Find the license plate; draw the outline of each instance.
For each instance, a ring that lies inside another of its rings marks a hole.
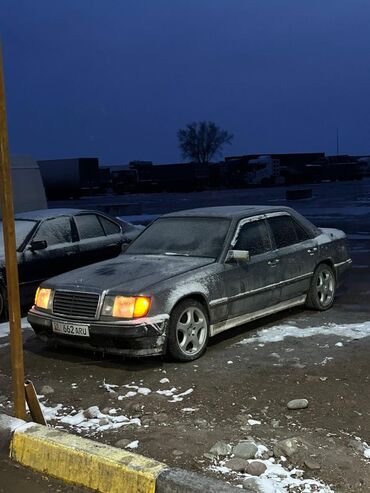
[[[74,336],[89,337],[89,326],[87,325],[74,324],[66,322],[52,321],[53,332],[57,333]]]

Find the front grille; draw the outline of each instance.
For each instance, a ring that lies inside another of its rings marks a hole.
[[[71,291],[56,291],[54,295],[53,306],[53,313],[56,314],[68,317],[79,317],[93,319],[95,318],[99,301],[99,294],[94,293]]]

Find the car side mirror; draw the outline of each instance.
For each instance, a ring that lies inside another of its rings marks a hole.
[[[237,262],[235,263],[240,262],[242,263],[247,262],[250,260],[250,256],[249,251],[245,250],[229,250],[226,258],[226,262],[230,263]]]
[[[47,248],[47,241],[45,240],[35,240],[37,241],[32,241],[30,244],[30,250],[33,251],[42,250]]]

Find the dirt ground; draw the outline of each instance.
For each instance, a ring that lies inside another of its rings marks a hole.
[[[233,445],[248,437],[272,450],[279,440],[297,436],[305,445],[301,451],[287,460],[288,468],[299,467],[304,471],[304,477],[317,479],[328,485],[336,492],[370,492],[370,460],[366,458],[359,444],[370,441],[369,379],[370,375],[370,226],[369,215],[364,214],[349,223],[349,217],[338,217],[334,214],[328,219],[330,226],[351,227],[349,240],[354,263],[348,279],[339,291],[334,307],[325,314],[298,308],[231,330],[213,339],[205,355],[193,363],[183,364],[167,362],[161,358],[127,359],[64,349],[53,349],[38,341],[29,329],[24,330],[26,376],[33,381],[40,394],[44,385],[51,386],[41,401],[49,408],[64,404],[59,416],[96,406],[106,415],[124,415],[131,419],[140,419],[141,425],[131,424],[118,428],[100,429],[84,428],[54,420],[52,424],[112,445],[125,438],[134,451],[172,465],[214,475],[241,485],[241,477],[212,469],[219,461],[204,456],[219,439]],[[9,347],[5,338],[0,340],[0,412],[12,413]],[[287,410],[287,401],[303,397],[310,403],[306,409]],[[11,472],[8,464],[0,463],[0,485]],[[366,328],[366,322],[369,330],[367,338],[361,331],[356,335],[358,328]],[[308,459],[315,462],[315,467],[307,465]],[[60,491],[79,491],[75,489],[60,489]],[[301,336],[305,330],[310,336]]]

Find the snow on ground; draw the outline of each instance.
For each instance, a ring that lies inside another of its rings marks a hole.
[[[273,458],[266,460],[258,459],[257,461],[264,463],[267,469],[261,476],[257,477],[244,473],[237,473],[233,471],[225,466],[227,460],[221,460],[210,466],[209,469],[224,475],[227,477],[237,479],[244,481],[249,478],[253,478],[261,493],[288,493],[292,492],[309,493],[334,493],[330,486],[325,484],[320,481],[312,479],[307,479],[303,478],[303,471],[295,468],[291,470],[285,469],[282,464],[278,462]],[[256,462],[254,459],[247,462]]]
[[[8,336],[10,331],[9,326],[9,322],[5,322],[0,324],[0,338]],[[21,321],[21,326],[23,330],[27,329],[31,329],[31,327],[27,320],[27,318],[22,318]]]
[[[315,336],[335,336],[349,340],[361,339],[366,337],[370,337],[370,320],[362,323],[346,324],[338,324],[332,323],[320,326],[300,328],[292,324],[285,324],[259,330],[258,329],[257,335],[246,338],[236,344],[268,343],[280,342],[289,337],[296,338],[303,338]]]
[[[141,426],[141,420],[137,418],[129,418],[126,416],[117,414],[117,410],[110,410],[108,414],[103,414],[97,406],[93,406],[85,410],[76,411],[73,406],[67,407],[62,404],[58,404],[54,406],[49,406],[44,402],[39,402],[45,418],[48,422],[52,421],[54,426],[58,428],[70,427],[79,433],[84,432],[84,435],[89,435],[108,430],[120,428],[124,426],[131,425]],[[44,400],[44,396],[38,396],[40,401]]]

